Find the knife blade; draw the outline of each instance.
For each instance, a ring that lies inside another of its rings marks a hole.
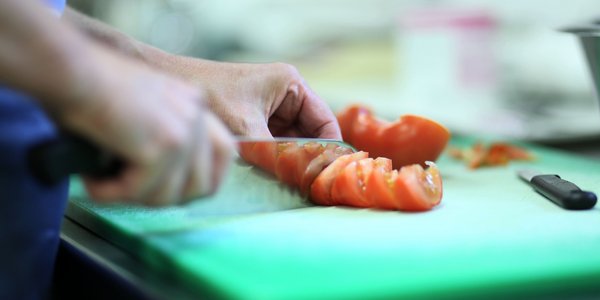
[[[109,178],[118,175],[125,165],[122,159],[104,150],[82,137],[69,133],[64,133],[53,139],[47,140],[33,146],[29,151],[27,155],[28,165],[30,172],[42,183],[48,185],[53,185],[63,180],[72,174],[85,174],[92,177],[100,179]],[[339,146],[348,148],[355,152],[356,150],[350,145],[340,140],[311,138],[279,137],[271,138],[237,136],[233,137],[238,145],[245,143],[270,142],[281,143],[286,142],[294,142],[300,144],[315,142],[323,144],[336,144]]]
[[[590,209],[595,206],[597,199],[596,195],[592,192],[581,190],[578,186],[571,182],[561,178],[559,175],[553,174],[546,174],[533,170],[519,170],[517,173],[520,178],[534,188],[539,193],[556,204],[568,210],[581,210]]]

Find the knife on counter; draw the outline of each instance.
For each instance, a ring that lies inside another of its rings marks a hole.
[[[52,185],[64,180],[72,174],[85,174],[92,177],[101,179],[108,178],[118,175],[124,166],[124,162],[114,155],[98,147],[87,140],[79,136],[71,134],[63,134],[55,138],[40,143],[32,147],[27,155],[28,166],[34,177],[44,184],[48,185]],[[299,138],[277,137],[272,139],[249,137],[234,137],[238,144],[246,143],[267,142],[293,142],[301,144],[312,142],[317,142],[323,144],[336,144],[340,146],[349,148],[356,151],[353,147],[339,140],[329,139]]]
[[[584,210],[593,208],[597,201],[597,197],[593,192],[581,190],[578,186],[573,183],[561,178],[559,175],[551,174],[545,174],[532,170],[521,170],[517,172],[519,177],[530,185],[539,193],[556,204],[568,210]]]

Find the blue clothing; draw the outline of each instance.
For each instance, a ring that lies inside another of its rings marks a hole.
[[[37,143],[57,136],[57,130],[45,113],[33,99],[24,93],[0,85],[0,218],[1,222],[0,227],[0,299],[35,299],[46,298],[51,282],[56,252],[58,248],[60,227],[68,194],[68,180],[50,187],[39,184],[32,176],[27,167],[26,157],[28,149]],[[65,0],[46,1],[57,12],[64,10]]]

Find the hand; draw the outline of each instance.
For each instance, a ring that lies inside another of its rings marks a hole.
[[[293,66],[281,63],[263,64],[248,64],[222,63],[183,57],[171,57],[161,66],[203,88],[207,91],[207,104],[228,126],[234,134],[248,136],[277,136],[310,137],[341,139],[340,129],[336,119],[329,107],[310,89],[298,72]]]
[[[61,125],[88,138],[124,159],[127,166],[117,178],[102,180],[85,178],[84,182],[91,197],[100,201],[126,200],[149,205],[165,205],[207,194],[215,190],[229,162],[234,146],[230,134],[214,115],[202,106],[205,96],[197,88],[102,49],[95,48],[85,52],[93,57],[85,72],[81,72],[70,99],[49,109]]]

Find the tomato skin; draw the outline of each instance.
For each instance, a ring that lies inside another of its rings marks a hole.
[[[431,209],[440,203],[443,193],[442,180],[436,165],[431,162],[428,162],[429,167],[425,170],[418,164],[406,166],[399,170],[399,174],[394,183],[395,203],[396,209],[404,211],[426,211]]]
[[[375,208],[390,210],[396,210],[395,201],[395,197],[390,182],[394,182],[398,174],[397,170],[393,170],[391,168],[379,168],[375,167],[369,177],[369,184],[366,186],[365,193]]]
[[[367,200],[364,194],[364,190],[366,178],[372,171],[374,164],[374,160],[371,158],[367,158],[356,161],[353,161],[345,167],[335,179],[331,189],[331,195],[332,203],[358,207],[368,207],[373,206]]]
[[[278,150],[278,154],[276,163],[275,174],[278,179],[286,184],[291,187],[296,186],[297,180],[297,172],[295,172],[299,161],[298,158],[298,154],[302,154],[301,149],[296,143],[277,143]]]
[[[304,171],[300,185],[301,195],[309,195],[312,183],[313,183],[318,175],[329,165],[339,157],[343,155],[350,154],[354,152],[349,148],[343,147],[338,146],[334,144],[328,144],[324,149],[319,155],[309,162]]]
[[[386,157],[392,159],[394,168],[398,169],[405,165],[418,164],[425,166],[425,161],[435,161],[446,147],[450,137],[448,129],[433,120],[414,115],[405,115],[393,122],[389,122],[376,118],[368,108],[356,105],[348,108],[337,115],[344,140],[360,150],[367,151],[374,157]]]
[[[254,163],[262,169],[270,173],[275,173],[276,164],[277,156],[277,144],[270,142],[255,142],[252,150],[254,153]]]
[[[368,157],[368,153],[363,151],[344,155],[339,157],[325,168],[317,177],[311,185],[311,200],[316,203],[322,205],[335,205],[331,198],[331,191],[334,181],[346,166],[352,162]]]

